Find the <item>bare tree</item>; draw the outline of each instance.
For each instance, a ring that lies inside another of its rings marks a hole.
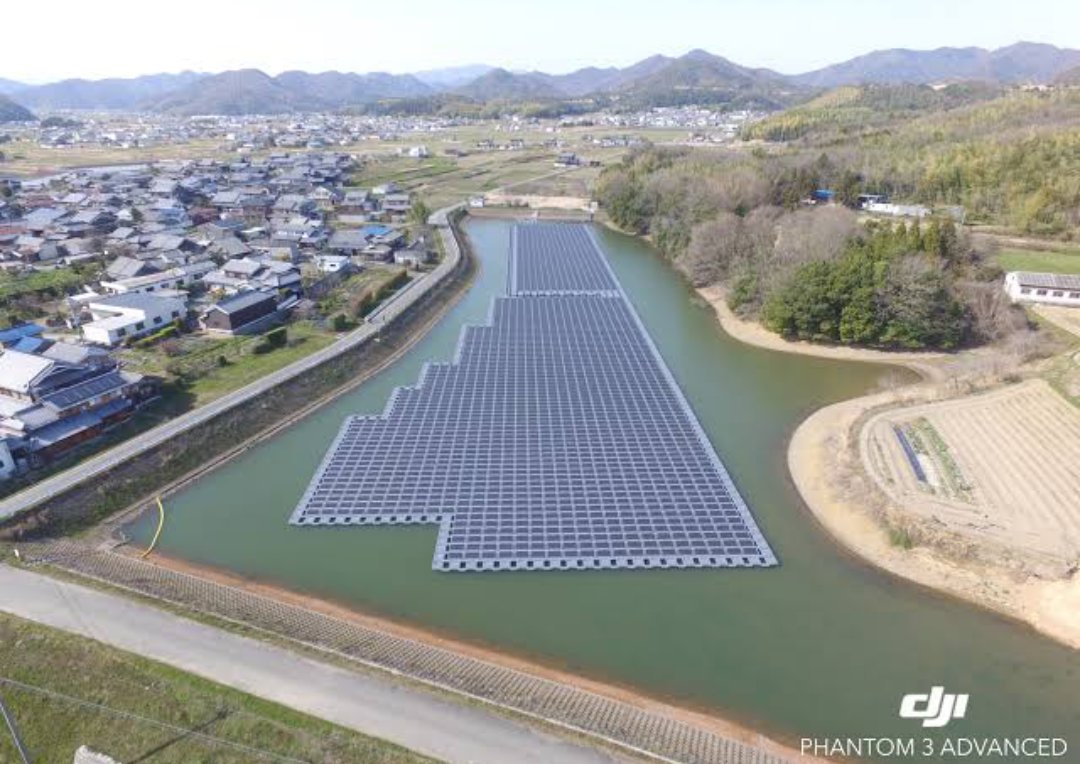
[[[997,283],[975,282],[962,282],[955,287],[961,298],[970,310],[973,323],[973,330],[980,339],[993,342],[998,341],[1027,328],[1027,320],[1022,310],[1013,305],[1007,294]]]
[[[695,286],[703,286],[727,279],[732,270],[747,257],[748,243],[744,220],[730,212],[720,212],[716,217],[693,228],[689,245],[679,264]]]
[[[851,211],[839,206],[829,206],[824,208],[799,210],[784,217],[779,223],[774,261],[775,265],[801,265],[809,262],[832,260],[840,254],[857,229],[856,216]]]

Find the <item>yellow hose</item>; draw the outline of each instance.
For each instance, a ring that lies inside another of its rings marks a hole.
[[[163,528],[165,517],[165,512],[160,497],[157,497],[156,500],[159,511],[159,520],[157,528],[150,545],[139,557],[144,558],[150,554],[157,544]]]

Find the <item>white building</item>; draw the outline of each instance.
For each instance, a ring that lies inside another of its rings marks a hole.
[[[94,320],[82,325],[83,336],[88,342],[108,346],[115,346],[131,338],[150,334],[163,328],[174,320],[183,318],[186,313],[186,304],[183,299],[160,295],[134,292],[100,298],[90,301],[86,306]]]
[[[1080,275],[1024,272],[1007,272],[1005,279],[1005,290],[1014,302],[1027,302],[1062,305],[1080,307]]]
[[[316,265],[320,272],[325,273],[336,273],[342,270],[351,268],[352,264],[350,257],[342,255],[320,255],[315,258]]]
[[[931,209],[922,205],[908,205],[877,201],[871,201],[864,206],[865,210],[872,213],[892,216],[897,217],[904,217],[925,218],[931,214]]]
[[[208,260],[181,266],[157,273],[100,282],[101,289],[107,294],[115,295],[133,293],[149,293],[157,291],[181,289],[199,280],[207,273],[215,269],[215,264]]]

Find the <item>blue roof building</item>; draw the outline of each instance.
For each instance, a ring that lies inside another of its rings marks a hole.
[[[44,328],[39,325],[31,323],[28,323],[2,330],[0,330],[0,345],[8,347],[27,337],[37,337],[43,334]]]

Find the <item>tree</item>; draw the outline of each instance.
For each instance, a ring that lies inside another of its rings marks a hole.
[[[863,180],[860,175],[850,170],[844,170],[834,188],[837,202],[849,208],[854,208],[858,206],[858,198],[862,188]]]
[[[968,315],[964,308],[950,291],[945,271],[940,263],[931,262],[919,255],[909,255],[890,262],[879,296],[883,328],[879,341],[882,345],[915,349],[930,347],[949,349],[958,347],[964,340],[968,330]]]
[[[732,212],[721,212],[713,219],[694,227],[687,250],[679,260],[679,264],[694,286],[705,286],[727,278],[731,272],[746,256],[746,239],[743,220]]]
[[[771,330],[787,337],[817,341],[835,342],[839,340],[840,311],[833,291],[834,264],[826,262],[812,262],[799,269],[796,276],[768,299],[763,311],[765,325]]]
[[[408,217],[410,223],[420,226],[426,225],[432,212],[422,199],[416,199],[411,206]]]

